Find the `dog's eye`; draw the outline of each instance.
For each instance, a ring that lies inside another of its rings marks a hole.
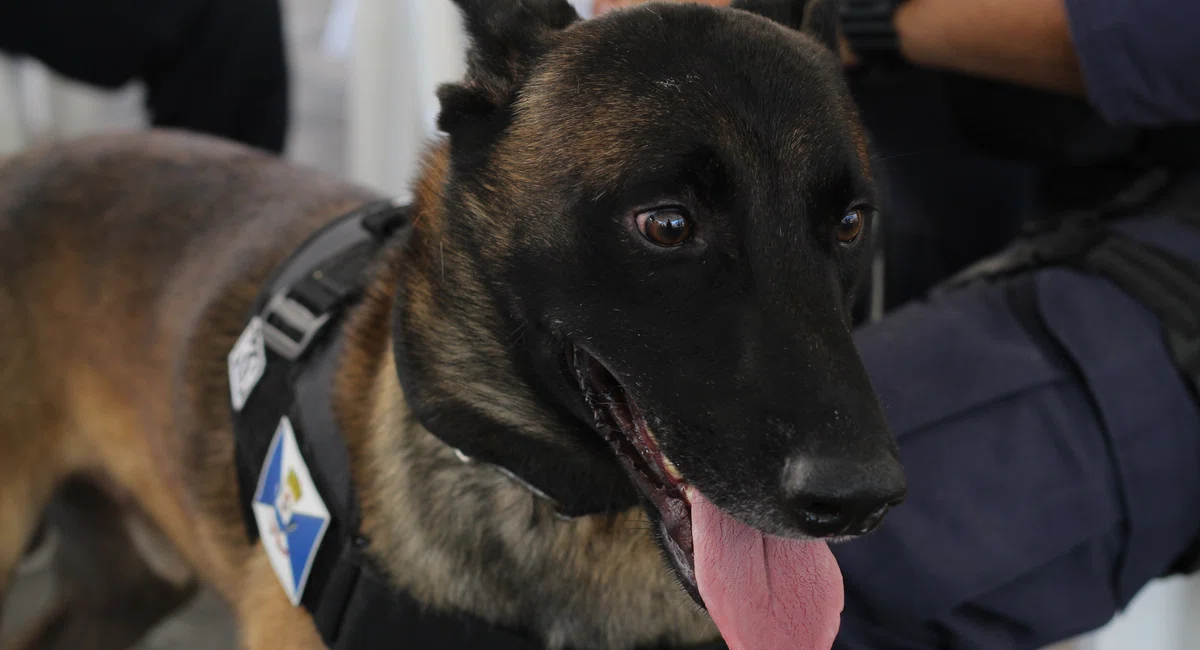
[[[662,208],[641,213],[637,217],[637,224],[640,232],[653,243],[668,247],[680,245],[690,238],[692,231],[692,222],[683,211],[677,208]]]
[[[843,244],[852,244],[858,239],[862,231],[865,221],[864,208],[855,208],[844,215],[836,228],[836,236],[839,242]]]

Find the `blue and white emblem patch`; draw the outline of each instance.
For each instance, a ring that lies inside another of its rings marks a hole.
[[[298,447],[293,429],[288,418],[284,417],[279,422],[261,472],[252,505],[262,543],[272,566],[293,605],[299,604],[314,560],[331,518],[326,506],[318,492]]]

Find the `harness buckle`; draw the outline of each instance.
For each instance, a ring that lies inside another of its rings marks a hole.
[[[297,301],[291,298],[286,290],[274,295],[264,309],[262,314],[264,343],[272,350],[289,361],[296,361],[307,349],[331,317],[328,313],[316,314]]]

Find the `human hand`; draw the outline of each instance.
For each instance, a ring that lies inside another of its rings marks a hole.
[[[599,15],[609,10],[634,6],[647,3],[653,0],[595,0],[594,5],[594,14]],[[713,6],[729,6],[732,0],[664,0],[671,2],[692,2],[698,4],[703,4]]]

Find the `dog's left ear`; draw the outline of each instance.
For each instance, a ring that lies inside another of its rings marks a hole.
[[[472,44],[468,52],[466,77],[462,83],[444,85],[437,90],[442,109],[437,122],[440,130],[448,132],[464,120],[488,113],[509,101],[523,82],[537,57],[548,48],[556,33],[580,18],[568,0],[453,0],[464,16],[466,30]]]
[[[839,22],[840,0],[734,0],[730,6],[761,15],[786,26],[802,31],[835,53],[840,53],[839,37],[840,33]]]

